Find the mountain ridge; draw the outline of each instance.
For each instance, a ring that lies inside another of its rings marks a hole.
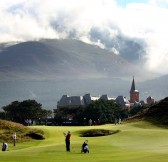
[[[162,77],[154,78],[155,75],[147,72],[141,67],[135,65],[129,62],[109,51],[96,46],[91,45],[75,40],[52,40],[45,39],[38,41],[20,42],[0,45],[0,89],[1,93],[0,100],[0,106],[4,106],[15,100],[19,100],[34,99],[41,103],[46,107],[50,107],[51,108],[56,107],[57,102],[63,94],[72,95],[82,95],[89,93],[92,95],[100,95],[107,94],[107,95],[115,98],[120,94],[129,98],[129,92],[133,75],[135,76],[136,87],[140,93],[140,99],[145,100],[146,97],[151,96],[156,100],[161,99],[168,95],[167,91],[168,85],[168,74]]]
[[[114,76],[112,77],[120,76],[124,76],[131,75],[135,74],[135,73],[139,75],[142,71],[136,66],[130,63],[122,58],[107,50],[102,49],[97,46],[90,45],[76,40],[43,40],[37,41],[32,41],[24,42],[5,47],[0,52],[0,76],[2,80],[3,74],[8,74],[8,77],[12,76],[12,78],[35,78],[43,78],[47,78],[51,77],[52,79],[55,78],[54,75],[58,77],[64,77],[66,74],[66,77],[101,77]],[[19,77],[19,73],[21,74]],[[16,76],[13,75],[16,74]]]

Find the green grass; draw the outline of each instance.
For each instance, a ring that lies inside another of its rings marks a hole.
[[[168,129],[162,127],[158,127],[147,122],[140,121],[138,122],[128,123],[124,123],[120,125],[115,125],[109,124],[100,126],[72,127],[50,126],[52,127],[44,126],[37,126],[34,128],[44,130],[46,138],[45,140],[34,141],[21,143],[17,143],[15,147],[11,144],[9,144],[9,151],[4,152],[0,152],[0,161],[7,162],[168,162]],[[116,130],[120,130],[120,132],[112,135],[97,137],[79,137],[79,132],[82,130],[86,130],[89,129],[101,129]],[[65,152],[65,145],[63,133],[67,131],[67,130],[71,130],[72,135],[71,140],[71,152]],[[90,153],[82,154],[80,152],[82,143],[87,139],[89,142]]]

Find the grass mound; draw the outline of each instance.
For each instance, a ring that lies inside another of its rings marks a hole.
[[[162,126],[167,127],[168,125],[168,97],[167,97],[163,99],[153,105],[152,105],[147,109],[146,109],[141,112],[140,112],[137,114],[128,118],[127,120],[128,122],[145,121],[151,122],[151,123],[156,125],[158,126]]]
[[[150,107],[146,114],[145,113],[145,118],[154,122],[154,121],[161,124],[168,125],[168,97],[165,98],[159,102]]]
[[[9,121],[4,120],[0,120],[0,142],[12,142],[13,140],[13,133],[16,132],[17,136],[17,142],[22,142],[27,141],[31,139],[40,139],[38,140],[44,139],[44,132],[42,130],[34,129],[27,127],[21,124]]]
[[[104,136],[111,135],[119,132],[119,130],[112,130],[98,129],[92,129],[88,130],[85,130],[80,132],[80,136],[83,137],[89,137]]]

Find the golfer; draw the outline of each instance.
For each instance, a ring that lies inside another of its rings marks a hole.
[[[67,133],[64,133],[66,146],[66,151],[69,151],[70,153],[70,139],[71,135],[69,130]]]

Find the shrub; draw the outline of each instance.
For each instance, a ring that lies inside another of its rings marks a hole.
[[[0,120],[0,142],[13,142],[13,133],[16,132],[17,136],[17,142],[22,142],[32,139],[37,139],[35,140],[39,139],[37,140],[45,139],[44,134],[45,133],[41,130],[35,129],[33,129],[29,127],[24,126],[24,125],[13,122],[2,120]]]

